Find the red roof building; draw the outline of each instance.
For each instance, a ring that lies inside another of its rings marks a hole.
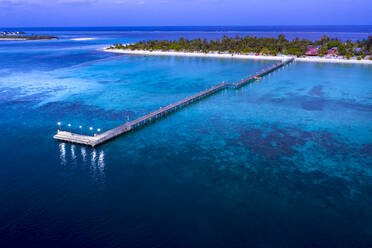
[[[314,47],[309,47],[311,48],[308,48],[305,54],[305,55],[310,56],[318,56],[318,48]]]
[[[338,51],[337,47],[332,47],[334,48],[329,49],[327,55],[336,56],[338,55]]]

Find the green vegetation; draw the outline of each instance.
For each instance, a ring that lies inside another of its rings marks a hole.
[[[328,50],[328,46],[326,42],[325,44],[324,44],[320,47],[318,51],[318,55],[321,57],[325,56],[328,52],[329,48]]]
[[[327,55],[330,49],[335,48],[336,54],[344,56],[348,58],[370,54],[372,54],[372,36],[357,42],[348,41],[344,42],[338,39],[331,39],[324,35],[320,40],[314,41],[297,38],[293,40],[287,40],[283,34],[277,38],[259,38],[254,36],[238,37],[232,38],[225,36],[220,40],[195,39],[191,40],[183,38],[174,41],[162,40],[156,40],[142,41],[132,44],[125,45],[119,44],[112,45],[109,49],[119,49],[142,50],[155,51],[153,50],[168,51],[203,52],[208,53],[212,52],[219,53],[227,53],[240,54],[255,53],[265,55],[275,55],[279,54],[300,56],[304,56],[309,47],[314,47],[318,48],[318,55],[323,56]]]
[[[44,40],[57,39],[59,38],[55,36],[39,35],[16,35],[18,36],[12,35],[2,35],[4,36],[0,36],[0,39],[13,40]]]

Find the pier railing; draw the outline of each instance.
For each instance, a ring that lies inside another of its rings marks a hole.
[[[93,147],[106,142],[120,135],[127,133],[170,114],[175,111],[186,106],[216,93],[224,89],[229,88],[237,89],[262,77],[294,61],[294,58],[290,58],[279,63],[277,63],[255,74],[236,83],[222,83],[205,90],[194,95],[155,111],[134,120],[95,136],[90,136],[77,134],[70,132],[58,130],[57,134],[53,138],[62,141],[92,146]]]

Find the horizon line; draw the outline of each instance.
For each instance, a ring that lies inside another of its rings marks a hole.
[[[236,25],[116,25],[90,26],[69,26],[71,25],[65,26],[15,26],[1,27],[0,25],[0,28],[83,28],[106,27],[125,27],[123,28],[129,27],[127,28],[136,27],[340,27],[351,26],[349,27],[356,26],[363,26],[372,27],[372,24],[284,24],[268,25],[264,24],[252,25],[244,25],[238,24]]]

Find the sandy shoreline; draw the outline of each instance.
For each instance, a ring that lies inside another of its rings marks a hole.
[[[89,37],[85,37],[81,38],[73,38],[70,40],[77,41],[85,41],[94,40],[97,38]]]
[[[22,40],[23,41],[28,39],[22,38],[0,38],[0,40],[9,40],[7,41],[11,40],[10,41],[18,40]]]
[[[203,57],[226,58],[248,59],[265,60],[281,60],[290,58],[292,56],[284,56],[286,55],[278,56],[247,55],[239,54],[222,54],[212,53],[188,52],[162,51],[151,51],[153,52],[142,50],[135,50],[111,49],[104,48],[103,51],[107,52],[127,54],[140,55],[145,55],[168,56],[178,56],[199,57]],[[362,60],[350,59],[332,58],[310,57],[304,58],[297,58],[294,60],[301,62],[309,62],[332,63],[336,63],[357,64],[372,64],[372,60]]]

